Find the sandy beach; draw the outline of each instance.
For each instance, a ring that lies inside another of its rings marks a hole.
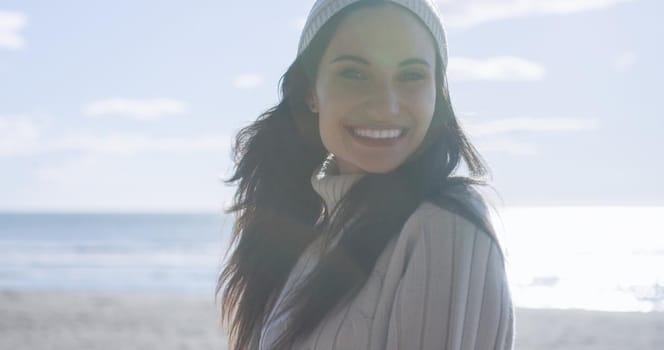
[[[25,349],[87,349],[225,349],[225,341],[219,326],[218,315],[213,297],[138,295],[124,295],[1,291],[0,296],[0,349],[20,350]],[[664,313],[617,313],[568,310],[547,310],[517,309],[516,350],[560,349],[571,350],[664,349]]]

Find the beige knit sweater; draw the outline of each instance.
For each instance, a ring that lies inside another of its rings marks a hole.
[[[337,349],[399,349],[404,350],[427,349],[465,350],[476,349],[512,349],[514,324],[513,307],[499,246],[491,239],[490,235],[462,217],[429,203],[422,203],[406,222],[401,233],[386,246],[366,284],[352,302],[333,309],[310,335],[298,341],[296,349],[326,350]],[[250,349],[268,350],[287,325],[288,314],[283,309],[283,302],[303,279],[312,271],[321,253],[321,239],[310,245],[294,267],[266,323],[255,332],[250,344]],[[312,186],[332,209],[342,196],[361,175],[346,175],[330,174],[329,168],[312,176]]]

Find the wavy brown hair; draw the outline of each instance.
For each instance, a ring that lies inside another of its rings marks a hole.
[[[305,51],[298,56],[281,79],[281,99],[279,104],[260,115],[257,120],[238,133],[234,149],[236,166],[234,174],[226,181],[238,185],[230,212],[236,215],[230,256],[218,280],[217,294],[222,293],[222,322],[228,325],[230,350],[247,349],[253,334],[266,320],[294,264],[309,244],[322,235],[328,239],[341,235],[337,244],[326,254],[292,299],[298,302],[288,304],[291,314],[286,332],[281,335],[275,347],[288,350],[299,337],[309,334],[333,308],[351,299],[364,285],[382,251],[390,240],[398,235],[407,219],[422,202],[430,202],[465,217],[493,236],[485,211],[471,186],[481,184],[488,171],[481,157],[465,135],[458,123],[451,105],[441,57],[437,54],[436,71],[436,98],[434,115],[422,145],[406,162],[392,172],[384,174],[367,174],[354,184],[336,208],[326,208],[322,200],[312,187],[310,180],[314,171],[325,159],[327,152],[322,144],[316,115],[309,111],[305,100],[315,83],[318,64],[339,23],[351,12],[361,7],[372,6],[385,2],[369,0],[348,6],[325,24]],[[453,176],[463,162],[471,176]]]

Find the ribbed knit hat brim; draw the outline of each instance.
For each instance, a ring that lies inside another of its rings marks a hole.
[[[438,8],[433,0],[384,0],[385,3],[393,3],[401,6],[409,10],[419,18],[427,27],[436,41],[442,60],[443,70],[446,70],[448,60],[447,43],[446,36]],[[318,32],[332,17],[343,9],[352,4],[363,1],[361,0],[317,0],[310,11],[301,35],[298,47],[298,55],[302,53],[309,45]]]

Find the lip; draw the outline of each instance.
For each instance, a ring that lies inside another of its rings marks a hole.
[[[402,129],[407,130],[408,128],[404,126],[387,124],[359,124],[357,125],[345,125],[346,130],[347,129],[366,129],[383,130]]]
[[[378,148],[383,148],[392,146],[398,143],[404,139],[408,133],[409,129],[404,127],[398,126],[394,126],[382,125],[378,127],[374,125],[371,126],[367,125],[357,126],[346,126],[345,128],[348,133],[354,141],[362,145],[367,147]],[[402,131],[401,135],[395,138],[383,139],[379,139],[364,137],[358,135],[353,132],[353,129],[361,129],[384,130],[393,130],[397,129]]]

